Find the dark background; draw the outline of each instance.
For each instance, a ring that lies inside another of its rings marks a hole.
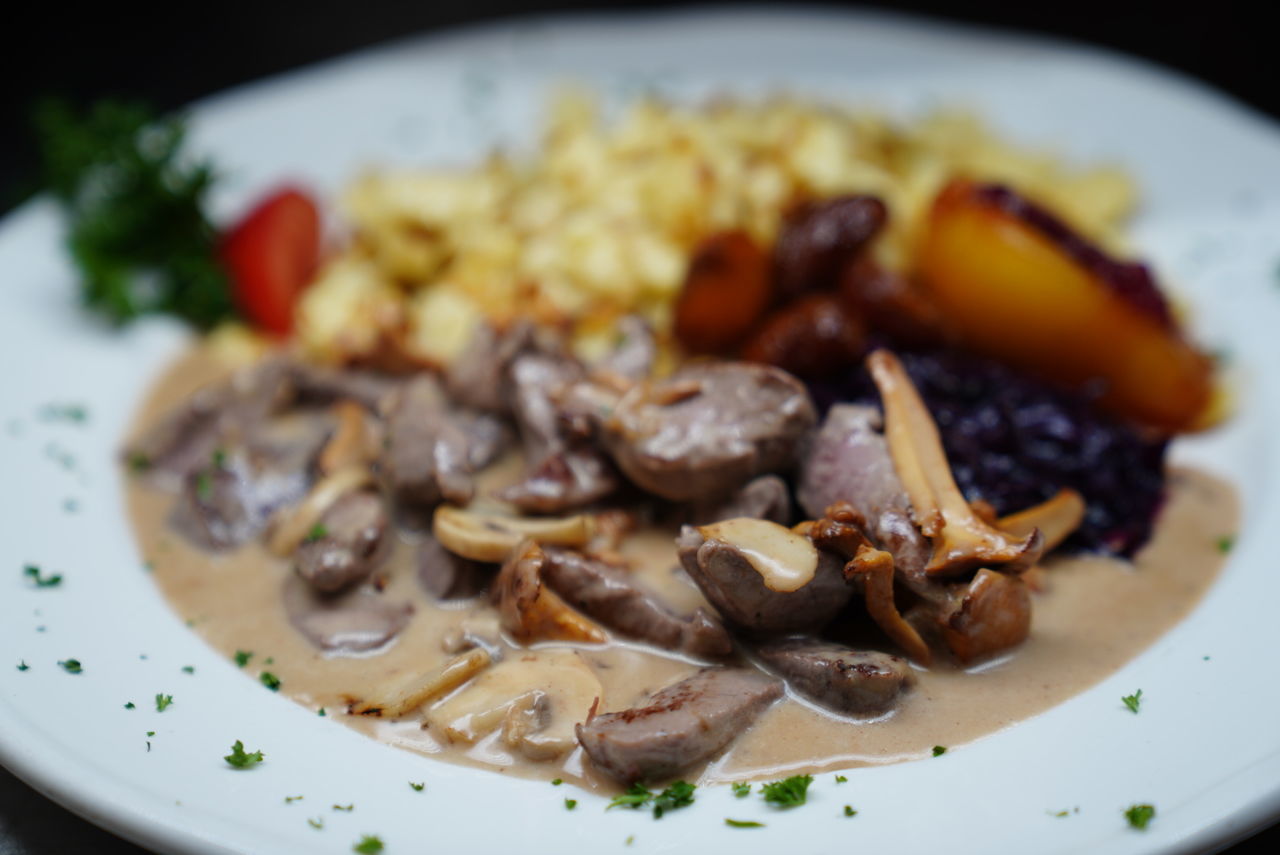
[[[38,157],[27,129],[31,107],[43,95],[62,95],[82,104],[107,95],[140,98],[161,109],[173,109],[199,97],[236,84],[408,34],[537,11],[668,8],[684,4],[573,2],[542,4],[472,0],[442,4],[401,0],[252,2],[231,1],[161,6],[105,2],[83,5],[45,2],[9,5],[0,22],[0,213],[38,188]],[[1277,36],[1264,3],[1185,4],[1181,12],[1173,3],[1149,4],[1046,2],[952,4],[909,2],[860,4],[869,8],[930,15],[976,25],[1037,32],[1098,44],[1147,58],[1203,80],[1275,118],[1280,118],[1280,64],[1277,60]],[[0,769],[0,855],[47,855],[88,852],[104,855],[134,855],[141,852],[61,810]],[[1280,830],[1272,830],[1232,849],[1232,855],[1280,851]]]

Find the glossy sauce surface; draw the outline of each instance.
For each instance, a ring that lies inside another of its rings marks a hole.
[[[1028,718],[1092,686],[1131,659],[1182,618],[1207,590],[1224,562],[1218,539],[1235,531],[1238,504],[1232,486],[1203,472],[1177,468],[1170,473],[1168,499],[1152,541],[1132,563],[1100,557],[1051,558],[1037,574],[1041,590],[1034,594],[1031,639],[1007,656],[966,671],[942,661],[919,673],[917,684],[892,713],[870,721],[842,720],[789,697],[771,708],[717,760],[685,777],[704,783],[749,780],[929,757],[934,745],[959,746]],[[485,597],[452,603],[437,603],[421,588],[414,563],[414,536],[403,532],[380,572],[385,581],[384,598],[413,605],[414,615],[401,635],[383,651],[356,657],[324,655],[303,638],[287,620],[282,592],[293,573],[290,562],[273,556],[257,541],[231,553],[212,555],[190,546],[167,525],[173,496],[136,481],[128,487],[128,503],[137,539],[157,582],[175,610],[228,659],[238,651],[252,651],[245,678],[256,680],[263,669],[281,679],[281,694],[384,742],[452,762],[498,768],[509,774],[573,780],[589,788],[614,789],[617,785],[592,771],[580,748],[553,760],[532,761],[503,745],[497,731],[473,744],[453,741],[438,727],[423,727],[423,710],[395,721],[346,714],[347,706],[446,661],[445,640],[460,630],[498,642],[507,660],[528,653],[501,637],[496,614]],[[624,709],[697,669],[698,664],[635,644],[615,641],[603,646],[578,648],[603,689],[600,711]],[[707,603],[677,565],[673,529],[645,528],[629,536],[620,549],[639,578],[678,614]],[[196,350],[175,364],[155,385],[134,427],[141,430],[225,368],[204,353]],[[478,496],[515,479],[520,461],[510,457],[482,475]]]

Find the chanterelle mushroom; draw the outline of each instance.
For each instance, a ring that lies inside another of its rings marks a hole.
[[[1037,529],[1019,537],[996,529],[976,514],[955,484],[935,423],[898,358],[886,350],[876,350],[867,359],[867,366],[880,394],[885,417],[885,434],[894,466],[912,504],[914,520],[924,534],[932,538],[933,554],[924,571],[930,575],[949,576],[985,566],[999,565],[1006,572],[1024,569],[1035,563],[1043,551],[1044,538]]]
[[[503,566],[495,583],[495,591],[502,628],[522,643],[545,640],[556,640],[601,643],[607,640],[607,635],[599,626],[573,609],[543,582],[542,573],[547,558],[536,542],[529,540],[520,544]]]

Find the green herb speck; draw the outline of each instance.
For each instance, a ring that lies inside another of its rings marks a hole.
[[[932,749],[932,757],[938,757],[946,753],[948,749],[944,746],[939,745],[935,745]]]
[[[737,820],[730,818],[726,818],[724,821],[727,826],[735,828],[759,828],[764,827],[764,824],[756,821],[744,820]]]
[[[59,586],[63,580],[62,574],[53,574],[47,577],[42,574],[41,569],[36,565],[28,564],[23,567],[23,575],[28,579],[38,588],[49,588]]]
[[[376,836],[370,835],[364,835],[360,841],[353,845],[353,851],[365,855],[370,855],[382,852],[384,848],[382,841]]]
[[[805,804],[807,800],[807,791],[813,780],[812,775],[799,775],[762,785],[762,794],[765,801],[782,808],[790,808]]]
[[[751,784],[743,782],[737,782],[732,784],[732,790],[735,797],[740,798],[746,797],[751,791]]]
[[[1136,804],[1129,807],[1124,813],[1125,818],[1131,827],[1140,830],[1145,830],[1156,815],[1156,810],[1152,805],[1146,804]]]
[[[1139,712],[1143,692],[1139,688],[1134,694],[1130,695],[1122,696],[1121,700],[1130,711],[1135,714]]]
[[[409,782],[409,786],[414,790],[418,792],[422,792],[425,788],[425,782]]]
[[[262,671],[259,676],[260,682],[266,687],[272,691],[279,691],[282,684],[280,679],[275,675],[270,672]]]
[[[158,694],[155,697],[156,712],[162,712],[174,703],[172,695]]]
[[[225,756],[224,760],[233,767],[239,769],[245,769],[252,768],[264,761],[265,757],[262,751],[245,752],[242,741],[237,740],[232,747],[231,754]]]
[[[59,660],[57,664],[63,668],[67,673],[74,674],[80,674],[83,670],[81,662],[76,659]]]

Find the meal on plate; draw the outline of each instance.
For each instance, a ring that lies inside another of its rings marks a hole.
[[[865,112],[789,99],[679,107],[645,100],[605,122],[582,96],[558,101],[540,146],[463,169],[374,171],[353,182],[341,203],[344,234],[324,244],[317,205],[298,188],[277,192],[210,245],[219,255],[231,295],[186,315],[210,330],[154,386],[125,450],[131,518],[158,585],[197,632],[273,691],[397,746],[456,762],[607,789],[675,780],[742,781],[933,756],[1051,707],[1112,673],[1187,613],[1214,578],[1236,519],[1234,490],[1209,474],[1164,463],[1169,440],[1222,418],[1213,361],[1193,343],[1147,266],[1128,260],[1121,232],[1135,193],[1117,170],[1083,170],[1001,143],[971,117],[939,114],[904,126]],[[126,288],[98,287],[89,298],[122,318],[153,308]]]

